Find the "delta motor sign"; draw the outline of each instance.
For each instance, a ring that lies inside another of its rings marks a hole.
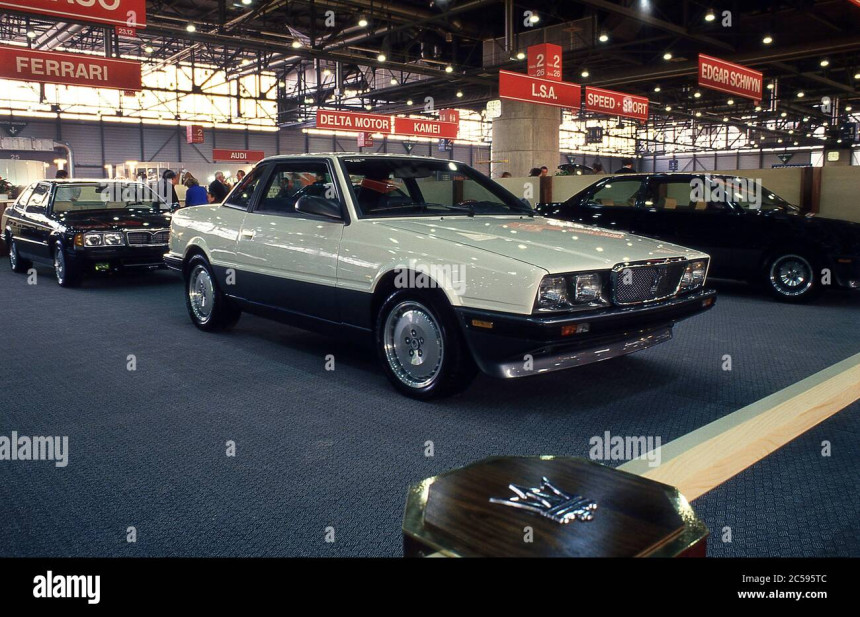
[[[41,51],[0,45],[0,78],[24,81],[136,91],[141,90],[141,66],[138,62],[78,54]]]
[[[703,87],[751,99],[757,103],[762,100],[763,82],[763,74],[752,69],[699,53],[698,84]]]
[[[127,26],[135,28],[144,28],[146,24],[146,0],[0,0],[0,8],[28,13],[34,13],[59,18],[73,19],[116,26]]]
[[[592,87],[585,87],[585,107],[586,111],[631,118],[643,121],[648,119],[649,102],[648,98]]]

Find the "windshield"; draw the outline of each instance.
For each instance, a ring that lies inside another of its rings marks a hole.
[[[451,161],[402,158],[358,157],[342,160],[350,182],[352,197],[361,218],[429,216],[533,215],[532,208],[482,174],[463,164]]]
[[[97,210],[144,210],[155,211],[169,209],[163,200],[151,189],[144,184],[137,182],[78,182],[57,184],[52,210],[56,213],[64,213],[87,212]]]
[[[752,210],[771,211],[775,210],[790,211],[799,211],[799,209],[763,186],[754,179],[746,178],[728,178],[718,177],[712,178],[713,188],[724,193],[727,200],[746,210]]]

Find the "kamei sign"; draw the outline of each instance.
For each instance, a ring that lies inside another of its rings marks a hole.
[[[0,0],[0,8],[49,16],[56,18],[63,18],[103,24],[128,26],[134,28],[144,28],[146,24],[146,0]]]
[[[699,53],[698,82],[700,86],[751,99],[758,103],[762,98],[763,84],[763,74],[752,69]]]
[[[137,91],[141,89],[141,66],[138,62],[86,55],[33,50],[8,46],[0,46],[0,78],[48,83]]]
[[[508,99],[567,108],[579,108],[581,101],[581,85],[573,83],[549,80],[507,71],[499,71],[499,97]]]
[[[454,123],[420,119],[395,117],[394,120],[394,134],[421,137],[427,137],[453,139],[457,138],[458,130],[458,124]]]
[[[587,86],[585,90],[585,109],[588,111],[624,117],[632,118],[643,121],[648,120],[649,100],[644,97]]]

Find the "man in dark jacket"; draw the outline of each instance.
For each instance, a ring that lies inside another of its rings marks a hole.
[[[209,186],[209,193],[213,199],[213,203],[221,203],[226,197],[228,193],[228,189],[224,181],[224,173],[219,171],[215,173],[215,178]]]
[[[622,167],[614,172],[617,174],[630,173],[635,173],[635,169],[633,167],[633,160],[628,158],[622,161]]]

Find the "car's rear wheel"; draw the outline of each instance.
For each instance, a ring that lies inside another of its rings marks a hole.
[[[23,259],[20,255],[18,250],[17,243],[14,239],[8,238],[9,252],[9,261],[11,270],[16,273],[26,273],[32,264],[27,260]]]
[[[57,242],[54,249],[54,268],[57,281],[61,287],[76,287],[81,284],[83,277],[82,270],[75,260],[67,256],[61,243]]]
[[[768,262],[766,269],[766,284],[770,293],[778,299],[788,302],[803,302],[814,298],[820,290],[820,285],[816,278],[816,269],[814,265],[814,260],[804,255],[793,253],[779,253]]]
[[[195,326],[205,331],[217,331],[229,329],[235,325],[241,315],[241,311],[220,289],[211,266],[203,256],[195,255],[188,263],[185,269],[186,305],[190,317]]]
[[[378,354],[387,377],[400,392],[416,399],[427,400],[453,394],[466,388],[472,380],[477,370],[450,308],[441,300],[428,294],[395,292],[383,304],[377,317],[375,336]]]

